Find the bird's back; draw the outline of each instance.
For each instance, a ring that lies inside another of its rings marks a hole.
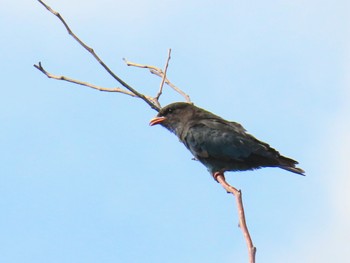
[[[254,137],[246,132],[244,128],[239,124],[235,122],[229,122],[219,117],[215,116],[215,118],[203,118],[194,122],[189,122],[186,127],[186,131],[182,140],[186,146],[198,160],[202,162],[208,169],[211,173],[229,171],[248,170],[257,169],[263,167],[279,167],[300,174],[304,171],[294,166],[297,162],[289,158],[281,156],[278,151],[269,146],[268,144],[258,140]]]

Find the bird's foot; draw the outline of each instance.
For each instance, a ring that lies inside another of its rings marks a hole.
[[[219,184],[218,177],[221,176],[225,179],[224,174],[221,172],[216,172],[212,174],[213,177],[215,181],[217,181]]]
[[[235,195],[241,195],[240,190],[238,190],[234,187],[227,183],[224,174],[221,172],[215,172],[213,175],[214,179],[219,183],[221,184],[223,188],[228,192],[226,193],[231,193]]]

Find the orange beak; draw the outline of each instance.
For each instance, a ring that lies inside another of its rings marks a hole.
[[[149,124],[151,126],[159,124],[163,122],[166,118],[164,117],[156,117],[152,119],[151,120]]]

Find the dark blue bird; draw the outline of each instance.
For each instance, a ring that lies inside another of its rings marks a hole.
[[[264,167],[278,167],[300,175],[304,175],[304,171],[300,168],[296,168],[297,161],[283,156],[277,151],[264,142],[260,141],[248,133],[239,123],[228,121],[203,109],[197,107],[190,103],[177,102],[166,106],[160,110],[157,116],[150,121],[150,125],[160,124],[171,132],[175,133],[180,140],[191,152],[198,161],[204,165],[216,180],[217,175],[222,174],[226,171],[240,171],[258,169]]]

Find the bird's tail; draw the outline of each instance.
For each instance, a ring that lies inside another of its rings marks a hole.
[[[304,173],[306,172],[302,169],[297,167],[290,167],[280,166],[280,168],[284,169],[291,172],[304,176],[306,175]]]
[[[305,176],[305,172],[303,169],[296,167],[296,164],[298,164],[298,162],[292,159],[282,156],[280,156],[279,161],[279,167],[283,169],[300,175]]]

